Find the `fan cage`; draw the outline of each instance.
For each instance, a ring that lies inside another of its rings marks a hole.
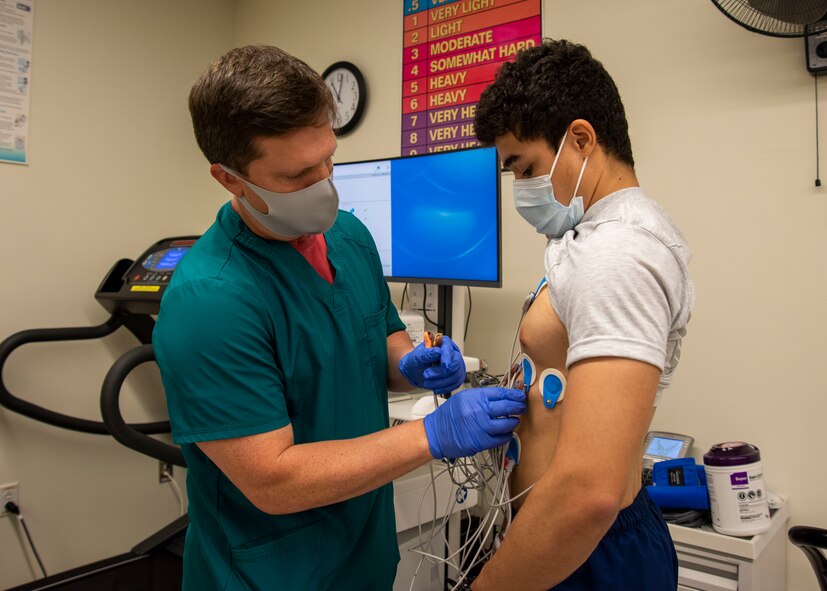
[[[809,24],[793,23],[777,19],[760,11],[751,5],[745,0],[712,0],[714,5],[731,20],[750,31],[770,36],[788,38],[809,35],[827,31],[827,20],[823,20],[825,15],[821,19]]]

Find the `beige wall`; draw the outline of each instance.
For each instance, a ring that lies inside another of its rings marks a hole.
[[[170,235],[201,232],[211,221],[222,198],[207,175],[205,163],[193,141],[186,108],[187,90],[198,73],[232,44],[233,4],[231,0],[128,1],[124,0],[35,0],[34,43],[29,166],[0,164],[0,241],[2,284],[0,291],[0,338],[26,328],[98,324],[108,316],[91,296],[106,272],[118,258],[136,258],[151,242]],[[73,434],[0,410],[0,484],[20,481],[21,509],[50,574],[126,551],[178,515],[178,505],[169,485],[157,483],[157,463],[100,436]],[[3,376],[10,390],[35,402],[92,419],[99,417],[98,402],[102,378],[114,359],[137,343],[124,329],[101,342],[26,346],[11,357]],[[128,381],[124,407],[133,420],[155,420],[166,416],[156,369],[140,368]],[[14,519],[0,518],[0,589],[32,579]],[[178,470],[175,479],[183,485],[184,470]]]
[[[544,33],[586,43],[613,74],[625,101],[641,182],[673,215],[691,243],[698,299],[679,371],[655,418],[654,427],[693,434],[700,452],[716,442],[740,437],[761,446],[768,485],[791,498],[792,522],[827,526],[819,432],[827,415],[825,345],[827,286],[822,258],[827,246],[827,189],[813,189],[815,170],[813,78],[805,71],[802,40],[780,40],[749,33],[730,22],[708,2],[544,0]],[[340,140],[339,161],[399,154],[402,2],[225,0],[167,3],[39,0],[36,6],[30,167],[0,166],[0,192],[8,205],[0,226],[5,254],[0,337],[28,327],[96,324],[106,317],[91,296],[103,274],[117,257],[134,258],[151,241],[167,235],[203,231],[222,201],[192,141],[184,100],[193,77],[228,46],[259,42],[278,44],[320,70],[341,58],[355,62],[364,72],[371,93],[366,118],[354,133]],[[48,567],[54,572],[124,550],[177,515],[177,506],[169,488],[156,484],[156,463],[105,440],[66,433],[0,411],[0,484],[20,480],[23,509]],[[494,371],[503,371],[522,300],[542,273],[543,240],[530,232],[511,206],[510,176],[503,177],[504,288],[475,290],[466,353],[486,358]],[[97,415],[97,393],[104,370],[134,342],[124,334],[98,343],[33,347],[14,355],[4,377],[12,391],[27,392],[32,399],[89,417]],[[30,577],[11,520],[0,522],[0,574],[0,588]],[[163,415],[156,376],[149,370],[136,377],[129,408],[136,420]],[[815,591],[814,577],[799,551],[789,546],[789,591]]]

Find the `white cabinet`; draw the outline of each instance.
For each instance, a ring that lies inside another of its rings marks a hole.
[[[691,528],[669,524],[669,530],[676,547],[679,563],[679,591],[778,591],[786,588],[786,556],[787,522],[790,515],[786,501],[780,508],[771,514],[771,528],[765,533],[749,537],[736,537],[719,534],[710,528]]]

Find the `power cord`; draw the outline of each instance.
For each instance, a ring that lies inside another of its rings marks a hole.
[[[482,387],[495,386],[499,385],[504,375],[505,374],[495,375],[490,374],[483,370],[471,374],[472,378],[472,387]]]
[[[4,506],[6,511],[15,515],[22,527],[32,551],[36,559],[43,574],[44,578],[48,576],[42,561],[38,553],[19,507],[13,502],[9,501]]]
[[[432,324],[437,327],[437,331],[442,330],[444,331],[444,327],[440,328],[437,322],[434,322],[428,315],[426,310],[427,308],[427,285],[423,283],[423,304],[421,310],[425,319]]]
[[[466,286],[468,298],[468,310],[467,310],[465,326],[464,331],[464,341],[467,341],[467,337],[471,314],[472,306],[472,298],[471,293],[470,286]]]
[[[183,496],[179,486],[172,476],[168,471],[164,470],[161,474],[168,479],[167,481],[170,485],[177,500],[179,504],[180,515],[184,515],[185,511],[184,506]]]
[[[820,161],[819,144],[819,115],[818,92],[818,72],[815,72],[814,78],[815,98],[815,124],[816,146],[816,172],[815,187],[821,187],[821,182],[819,170]]]
[[[668,523],[690,527],[697,528],[711,523],[710,512],[706,510],[698,510],[662,509],[661,511],[665,521]]]
[[[424,318],[431,324],[436,327],[438,332],[442,330],[441,329],[438,324],[431,319],[426,312],[427,288],[426,284],[423,284],[423,303],[421,308],[411,308],[411,309],[422,313]],[[405,302],[406,298],[411,301],[409,297],[407,297],[408,283],[406,283],[403,289],[402,295],[401,297],[399,311],[405,311]]]
[[[466,286],[468,297],[468,309],[466,315],[466,317],[463,340],[467,340],[468,329],[472,310],[472,298],[470,286]],[[438,324],[429,317],[426,311],[427,285],[423,283],[423,305],[421,311],[425,319],[433,325],[439,328]],[[407,297],[408,283],[405,283],[401,296],[399,309],[404,312],[405,306],[405,301]]]

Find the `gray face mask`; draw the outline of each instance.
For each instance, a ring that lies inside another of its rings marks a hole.
[[[292,239],[307,234],[322,234],[331,228],[337,216],[339,200],[337,191],[330,177],[324,179],[303,189],[288,193],[276,193],[260,187],[244,179],[239,173],[219,163],[222,169],[243,181],[268,206],[268,213],[263,213],[254,208],[243,195],[238,198],[252,216],[269,231],[279,236]]]

